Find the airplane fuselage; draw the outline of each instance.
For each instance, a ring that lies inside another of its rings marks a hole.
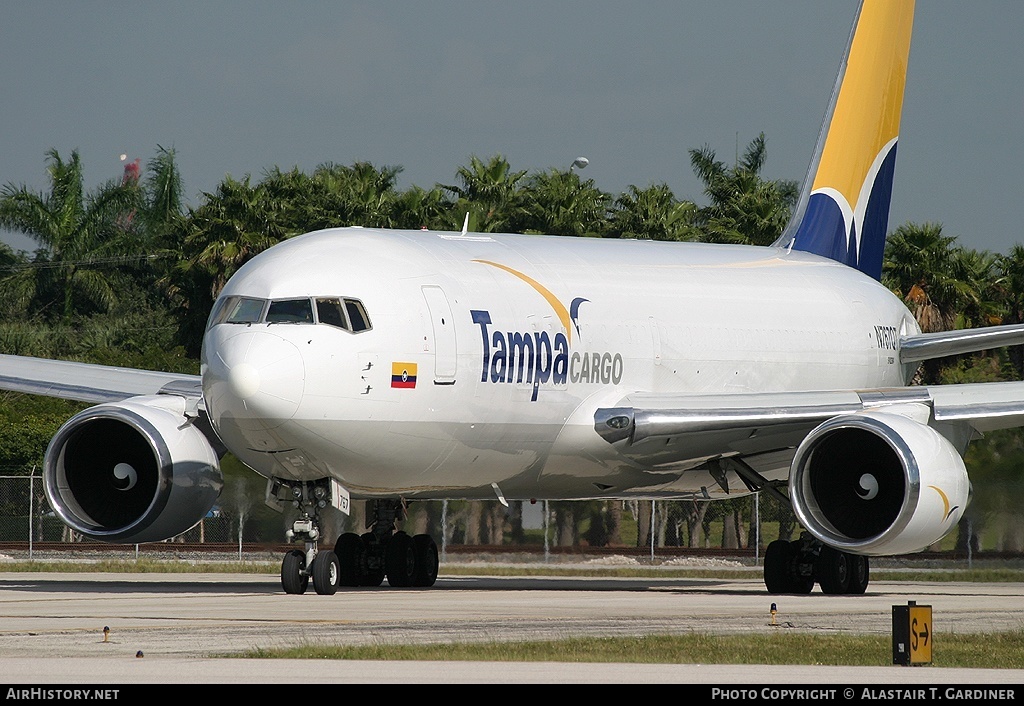
[[[917,331],[911,314],[888,290],[856,270],[816,256],[770,248],[664,242],[353,229],[320,231],[287,241],[253,259],[229,281],[218,302],[251,297],[255,307],[307,299],[315,311],[322,297],[359,305],[367,321],[340,327],[307,319],[266,321],[268,309],[242,323],[217,322],[216,307],[203,346],[203,385],[208,410],[221,439],[242,461],[264,475],[300,480],[334,476],[356,496],[495,497],[494,483],[507,498],[573,497],[694,491],[707,486],[707,478],[649,472],[622,458],[594,432],[593,412],[633,392],[710,394],[903,386],[912,370],[899,364],[895,343],[900,335]]]

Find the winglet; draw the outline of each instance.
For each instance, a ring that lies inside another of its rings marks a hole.
[[[914,0],[863,0],[812,162],[792,221],[776,245],[811,252],[842,262],[880,280],[890,201],[913,18]]]

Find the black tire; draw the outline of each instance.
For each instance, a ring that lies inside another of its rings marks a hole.
[[[376,536],[369,531],[360,536],[363,545],[365,572],[360,577],[360,585],[369,587],[380,586],[385,579],[385,569],[384,554],[378,544]]]
[[[336,593],[340,582],[340,568],[337,556],[332,550],[322,550],[317,553],[312,565],[312,574],[314,587],[318,595],[332,595]]]
[[[850,583],[850,561],[851,555],[828,546],[823,546],[815,563],[814,575],[824,594],[847,594]]]
[[[804,544],[799,540],[793,540],[790,543],[794,558],[791,567],[791,593],[798,594],[810,594],[814,588],[815,580],[812,564],[804,563],[802,565],[801,558],[806,561],[807,555],[802,551]],[[805,573],[801,573],[801,569],[806,569]]]
[[[334,551],[338,558],[340,571],[339,586],[356,587],[362,585],[366,574],[364,563],[365,550],[363,542],[359,536],[354,533],[345,533],[338,538]]]
[[[437,578],[439,565],[439,557],[436,543],[430,535],[422,534],[413,536],[413,544],[415,565],[412,585],[418,587],[428,587],[433,586]]]
[[[864,594],[869,583],[869,560],[867,556],[853,555],[849,555],[848,558],[850,566],[849,575],[849,582],[847,593],[853,595]]]
[[[385,556],[386,574],[389,585],[393,587],[412,587],[416,565],[414,546],[412,538],[404,532],[397,532],[389,540],[386,549]]]
[[[775,540],[767,546],[764,559],[764,581],[769,594],[783,594],[792,592],[791,567],[793,563],[794,554],[792,546],[787,540]]]
[[[306,563],[305,554],[299,550],[291,550],[285,554],[282,562],[281,575],[282,587],[286,594],[304,594],[307,588],[310,577],[305,573]]]

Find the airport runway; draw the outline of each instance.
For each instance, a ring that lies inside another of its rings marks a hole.
[[[1024,684],[1024,670],[945,670],[932,667],[887,666],[878,668],[658,665],[365,662],[223,659],[222,655],[290,646],[549,639],[583,635],[617,636],[699,632],[765,633],[771,631],[892,634],[892,607],[913,601],[932,606],[936,645],[944,633],[1009,631],[1024,628],[1024,583],[905,583],[874,581],[864,596],[769,596],[759,578],[736,580],[673,578],[441,577],[432,589],[343,589],[333,596],[283,594],[277,578],[265,575],[197,574],[0,573],[0,680],[3,684],[284,683],[639,683],[746,684],[769,683]],[[778,605],[774,622],[769,608]]]

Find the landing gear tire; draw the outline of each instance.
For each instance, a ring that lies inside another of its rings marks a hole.
[[[356,587],[364,584],[366,573],[364,565],[365,557],[365,549],[362,539],[356,533],[345,533],[338,538],[334,551],[338,558],[340,570],[339,585],[351,587]]]
[[[384,563],[380,561],[380,552],[374,551],[376,549],[377,539],[373,533],[367,532],[360,536],[360,538],[366,558],[366,572],[360,576],[360,585],[370,587],[380,586],[384,580],[385,576],[385,567]]]
[[[413,536],[413,549],[415,566],[413,574],[412,585],[416,587],[431,587],[437,579],[439,564],[439,558],[436,543],[430,535],[423,534]]]
[[[824,594],[844,594],[848,592],[850,577],[850,555],[828,546],[823,546],[815,563],[815,576]]]
[[[868,557],[857,555],[849,555],[849,581],[847,593],[853,595],[859,595],[865,593],[867,587],[869,582],[869,561]]]
[[[317,553],[312,564],[312,572],[314,587],[318,595],[332,595],[336,593],[339,585],[340,577],[340,568],[337,556],[332,550],[322,550]]]
[[[401,531],[394,534],[389,540],[385,554],[386,575],[389,585],[393,587],[408,587],[413,585],[416,565],[416,561],[413,538]]]
[[[790,592],[790,566],[793,562],[793,551],[789,542],[784,540],[775,540],[767,545],[764,561],[764,579],[767,590],[772,594],[782,594]]]
[[[813,589],[815,581],[813,573],[813,565],[808,566],[808,561],[806,557],[806,553],[802,551],[803,545],[800,540],[794,540],[790,542],[793,553],[794,559],[791,570],[791,593],[798,594],[810,594]]]
[[[286,594],[304,594],[307,588],[310,576],[305,572],[306,566],[305,554],[299,550],[290,550],[283,558],[281,570],[281,579],[282,587]]]
[[[776,594],[809,594],[813,588],[814,582],[813,576],[806,576],[801,573],[801,550],[799,541],[790,542],[783,540],[775,540],[769,544],[765,552],[764,569],[764,578],[766,587],[769,593]]]
[[[828,546],[823,546],[815,563],[814,573],[823,593],[830,594],[845,594],[848,590],[850,578],[850,555]]]

